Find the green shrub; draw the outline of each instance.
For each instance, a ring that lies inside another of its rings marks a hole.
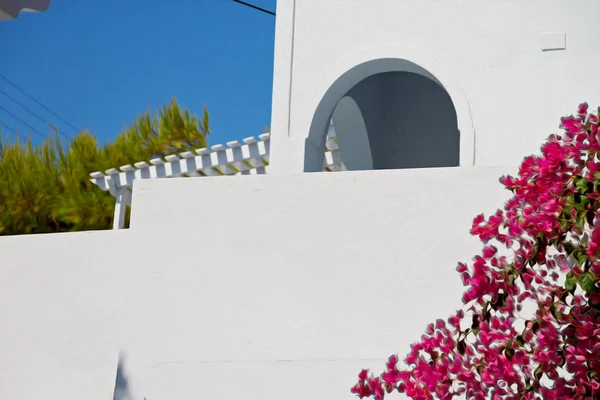
[[[99,144],[94,134],[82,129],[68,144],[61,141],[57,132],[51,135],[40,145],[33,145],[30,136],[26,142],[17,140],[11,142],[5,139],[0,131],[0,235],[9,235],[111,229],[114,209],[114,198],[90,182],[90,173],[170,154],[200,148],[207,146],[207,136],[210,132],[208,110],[204,108],[202,118],[195,116],[172,100],[153,115],[149,110],[142,114],[111,143]]]

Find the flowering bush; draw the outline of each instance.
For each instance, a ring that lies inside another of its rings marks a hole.
[[[565,134],[550,136],[541,149],[542,155],[525,157],[516,177],[504,176],[499,181],[514,194],[504,207],[488,218],[480,215],[474,219],[471,233],[478,236],[484,245],[481,254],[475,256],[471,265],[460,263],[457,268],[467,289],[463,296],[465,307],[446,321],[440,320],[428,326],[420,342],[413,344],[402,368],[396,356],[390,357],[384,372],[377,378],[364,369],[352,391],[360,397],[383,398],[386,393],[398,391],[413,399],[451,399],[459,395],[472,399],[600,399],[600,126],[598,116],[588,112],[588,104],[581,104],[577,115],[563,118],[561,126]],[[521,314],[528,303],[535,306],[535,313],[524,322]]]

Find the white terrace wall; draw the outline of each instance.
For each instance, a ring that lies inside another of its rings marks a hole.
[[[392,352],[406,353],[410,343],[418,339],[427,323],[447,315],[459,306],[463,287],[454,267],[459,260],[468,260],[481,246],[467,233],[474,215],[493,212],[508,196],[496,179],[512,168],[450,168],[434,169],[224,177],[135,181],[131,230],[0,238],[0,400],[106,400],[112,397],[118,353],[124,350],[132,389],[139,400],[235,399],[296,400],[319,399],[352,399],[349,389],[361,367],[380,367]]]

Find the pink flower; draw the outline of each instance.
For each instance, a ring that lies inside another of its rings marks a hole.
[[[473,319],[465,322],[465,313],[461,309],[446,321],[438,320],[426,327],[426,333],[411,349],[405,360],[408,367],[399,369],[397,356],[391,356],[381,377],[371,377],[365,369],[359,375],[359,381],[351,390],[358,396],[382,399],[386,392],[398,391],[413,399],[451,399],[459,395],[474,399],[532,399],[542,397],[546,399],[578,399],[600,398],[600,230],[600,214],[593,210],[600,210],[600,157],[599,117],[589,113],[587,102],[578,107],[576,116],[561,118],[564,135],[551,135],[541,148],[541,154],[525,157],[516,176],[504,176],[499,180],[513,195],[501,209],[487,219],[482,214],[475,217],[470,231],[484,243],[482,254],[474,256],[472,264],[459,263],[456,268],[466,286],[463,301]],[[525,324],[525,329],[516,331],[514,323],[527,300],[537,302],[536,315]],[[513,254],[509,257],[499,256],[497,248],[495,242]],[[566,379],[557,372],[562,367],[572,374]],[[553,386],[541,386],[541,378],[552,380]],[[585,290],[575,292],[577,285]],[[466,331],[460,327],[471,326]]]
[[[588,105],[589,104],[585,102],[581,104],[580,104],[578,108],[578,115],[581,121],[585,121],[587,116]]]
[[[490,246],[492,245],[488,246],[485,246],[483,252],[483,258],[487,259],[488,260],[492,258],[497,252],[498,249],[494,246]]]

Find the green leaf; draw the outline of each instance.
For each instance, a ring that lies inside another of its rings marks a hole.
[[[515,279],[515,275],[511,273],[508,276],[508,284],[509,286],[513,286],[514,284]]]
[[[581,274],[578,278],[579,283],[583,290],[587,293],[591,293],[594,288],[595,283],[596,279],[595,275],[591,272],[588,272]]]
[[[566,276],[565,284],[565,288],[569,291],[571,292],[574,291],[576,284],[576,280],[572,272],[568,272]]]
[[[565,218],[562,215],[559,219],[560,223],[560,230],[562,231],[566,231],[569,226],[569,221]]]
[[[579,211],[577,214],[577,218],[575,224],[576,228],[580,231],[583,231],[585,227],[586,217],[586,211]]]
[[[575,183],[575,187],[580,193],[584,194],[587,192],[588,188],[588,183],[586,179],[584,178],[579,178]]]
[[[558,310],[554,307],[552,307],[551,312],[555,319],[560,320],[562,318],[563,314],[563,313]]]
[[[584,264],[587,259],[587,255],[582,251],[580,250],[576,250],[578,251],[574,251],[573,254],[575,257],[577,261],[577,264],[580,268]]]
[[[578,193],[577,192],[574,196],[575,202],[575,209],[579,211],[586,211],[589,200],[586,196],[584,196]]]

